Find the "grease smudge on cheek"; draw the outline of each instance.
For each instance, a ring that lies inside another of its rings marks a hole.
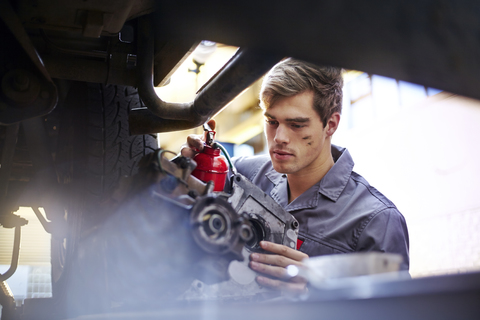
[[[312,136],[308,136],[301,138],[304,140],[308,140],[306,141],[311,140]],[[313,143],[313,141],[311,141],[307,143],[307,146],[311,146]]]

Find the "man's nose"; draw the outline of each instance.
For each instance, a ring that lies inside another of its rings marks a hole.
[[[274,139],[275,143],[280,144],[287,144],[289,143],[289,139],[287,129],[283,125],[279,125],[276,130]]]

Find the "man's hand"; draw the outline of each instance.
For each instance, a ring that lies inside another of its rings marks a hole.
[[[305,253],[295,250],[286,246],[265,241],[261,241],[260,244],[261,248],[275,254],[268,254],[252,253],[250,257],[250,268],[258,272],[266,275],[268,277],[258,276],[256,280],[261,285],[275,289],[296,293],[305,293],[307,281],[300,277],[292,277],[287,274],[286,266],[293,265],[302,266],[302,260],[309,257]]]
[[[203,136],[201,135],[189,135],[187,138],[187,143],[183,145],[182,144],[181,151],[180,150],[181,155],[189,158],[193,158],[198,152],[202,151],[204,146],[204,142],[206,141],[206,136],[207,132],[205,132]],[[212,119],[208,121],[208,124],[212,130],[215,130],[216,124],[215,120]]]

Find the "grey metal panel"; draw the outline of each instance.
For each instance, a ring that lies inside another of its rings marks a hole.
[[[327,64],[374,73],[420,84],[480,99],[480,18],[480,3],[476,1],[439,1],[435,0],[379,1],[374,0],[360,1],[341,0],[337,1],[257,1],[247,0],[235,2],[198,1],[168,2],[162,1],[157,11],[158,28],[168,32],[173,37],[187,34],[199,38],[240,46],[254,46],[322,64]]]

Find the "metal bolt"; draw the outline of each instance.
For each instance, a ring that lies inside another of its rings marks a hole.
[[[224,218],[219,214],[212,214],[211,217],[208,222],[208,226],[210,230],[211,231],[215,234],[218,234],[224,231],[226,227],[226,222]]]
[[[17,72],[14,76],[12,85],[15,91],[27,91],[29,87],[30,83],[29,77],[24,73],[20,72]]]
[[[194,199],[198,197],[198,193],[197,191],[192,189],[193,190],[189,190],[188,193],[189,196]]]
[[[299,227],[299,223],[295,220],[291,222],[293,223],[291,224],[293,229],[297,229]]]
[[[240,233],[242,240],[247,241],[251,240],[253,237],[253,233],[249,226],[245,225],[242,225]]]

